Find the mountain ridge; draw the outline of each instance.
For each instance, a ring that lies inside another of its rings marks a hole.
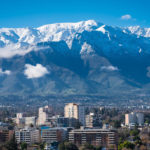
[[[150,81],[150,48],[149,29],[143,29],[139,27],[126,28],[114,27],[106,25],[91,20],[75,23],[62,23],[47,25],[38,28],[6,29],[0,29],[0,95],[14,94],[21,95],[27,95],[31,94],[38,95],[60,94],[64,95],[77,94],[85,95],[87,94],[104,95],[110,94],[114,95],[142,93],[149,93]]]

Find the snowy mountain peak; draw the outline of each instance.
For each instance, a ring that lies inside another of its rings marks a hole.
[[[105,25],[101,23],[99,23],[94,20],[88,20],[86,21],[82,21],[75,23],[60,23],[44,25],[37,28],[29,28],[31,27],[23,28],[0,28],[0,52],[1,52],[6,56],[8,55],[4,54],[8,51],[10,52],[8,53],[19,54],[21,53],[17,53],[23,50],[23,54],[26,54],[26,52],[31,51],[31,47],[34,47],[37,43],[41,42],[56,41],[65,41],[70,49],[71,49],[73,40],[76,38],[78,33],[82,33],[85,31],[91,32],[92,31],[100,32],[106,36],[108,37],[109,41],[111,41],[111,37],[116,37],[116,35],[121,36],[122,31],[126,34],[129,34],[127,33],[138,35],[136,36],[150,37],[150,28],[142,28],[138,26],[125,28],[113,27]],[[89,46],[88,49],[90,49]],[[1,58],[1,53],[0,56]],[[10,55],[13,56],[15,55]]]
[[[98,26],[98,23],[94,20],[89,20],[87,21],[82,21],[75,23],[58,23],[52,24],[44,25],[36,29],[42,30],[49,29],[53,30],[51,29],[59,29],[57,28],[66,29],[77,29],[89,27],[96,26]]]
[[[131,26],[127,28],[128,31],[133,34],[136,34],[137,36],[150,37],[150,28],[142,28],[139,26]]]

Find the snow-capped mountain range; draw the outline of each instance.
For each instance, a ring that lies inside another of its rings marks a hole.
[[[108,92],[114,94],[118,94],[123,92],[127,93],[140,91],[145,93],[149,91],[150,75],[150,28],[142,28],[138,26],[128,27],[115,27],[99,23],[93,20],[88,20],[75,23],[59,23],[46,25],[36,28],[0,28],[0,94],[13,94],[14,92],[18,94],[56,94],[99,94],[104,95]]]
[[[21,55],[25,54],[29,52],[34,49],[36,44],[40,42],[55,41],[62,41],[62,40],[66,42],[69,48],[71,48],[73,39],[74,39],[77,33],[81,33],[85,31],[92,32],[92,31],[96,31],[100,32],[109,36],[112,33],[108,31],[109,26],[104,25],[93,20],[89,20],[87,21],[83,21],[76,23],[59,23],[46,25],[36,28],[0,28],[0,52],[5,53],[1,51],[7,51],[4,48],[8,50],[10,55],[11,51],[12,51],[12,56],[17,55],[15,54]],[[125,33],[138,35],[136,36],[150,37],[150,28],[141,28],[138,26],[134,26],[132,27],[122,28],[118,28],[118,30],[120,30]],[[0,57],[8,57],[4,55],[2,55],[0,55]],[[115,30],[118,27],[114,27]]]

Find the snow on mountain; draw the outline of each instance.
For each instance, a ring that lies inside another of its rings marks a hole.
[[[96,30],[96,31],[100,31],[105,34],[106,30],[105,29],[105,25],[103,25],[97,29]]]
[[[90,45],[85,42],[82,46],[80,53],[80,54],[84,56],[89,56],[87,55],[91,54],[89,55],[94,54],[94,50],[92,49],[91,45]]]
[[[0,28],[0,44],[1,46],[3,42],[3,46],[6,45],[14,43],[23,43],[34,44],[39,42],[52,41],[58,41],[63,40],[67,41],[75,36],[75,33],[80,33],[86,30],[87,31],[92,31],[93,27],[99,25],[93,20],[89,20],[87,21],[83,21],[76,23],[60,23],[45,25],[38,28]]]
[[[83,21],[76,23],[60,23],[45,25],[38,28],[0,28],[0,52],[2,52],[0,55],[0,57],[5,57],[7,56],[6,52],[7,53],[10,55],[7,57],[13,56],[17,54],[19,55],[21,54],[25,54],[31,51],[31,45],[34,46],[38,43],[40,42],[55,41],[59,41],[63,40],[67,43],[69,48],[71,48],[72,44],[72,41],[76,34],[77,33],[81,33],[86,30],[87,31],[92,31],[96,26],[97,28],[98,24],[96,21],[92,20],[87,20],[89,21]],[[2,54],[5,53],[4,55]]]
[[[139,26],[133,26],[126,28],[126,29],[133,34],[136,34],[137,36],[150,37],[150,28],[142,28]]]
[[[36,49],[36,44],[40,42],[55,41],[65,41],[70,49],[71,49],[73,40],[77,35],[77,33],[81,33],[84,31],[89,31],[87,32],[95,31],[100,32],[107,35],[109,39],[110,42],[111,40],[111,35],[114,35],[114,38],[117,33],[120,34],[120,29],[122,33],[128,34],[127,33],[135,34],[139,36],[150,37],[150,28],[140,28],[139,26],[124,28],[116,28],[104,25],[93,20],[89,20],[87,21],[83,21],[75,23],[62,23],[50,24],[46,25],[36,28],[0,28],[0,57],[11,57],[18,54],[19,55],[24,55],[29,52],[33,50],[33,48]],[[83,49],[82,48],[81,53],[85,49],[84,46],[88,46],[87,45],[83,45]],[[89,47],[89,45],[87,49],[91,49]]]

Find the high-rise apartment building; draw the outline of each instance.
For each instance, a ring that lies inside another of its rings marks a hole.
[[[70,103],[66,104],[66,105],[64,109],[64,114],[66,118],[73,118],[78,119],[80,123],[84,126],[85,124],[85,106],[80,104]]]
[[[95,113],[91,113],[87,115],[86,116],[85,120],[86,124],[86,127],[91,128],[96,127],[100,127],[101,123],[101,121],[100,117],[94,114]]]
[[[125,125],[129,126],[133,126],[137,124],[141,126],[142,125],[144,124],[144,114],[142,113],[133,112],[129,114],[125,114]]]
[[[38,121],[38,125],[43,125],[47,124],[49,117],[53,116],[52,115],[52,108],[49,106],[44,106],[46,107],[41,107],[39,108]]]

